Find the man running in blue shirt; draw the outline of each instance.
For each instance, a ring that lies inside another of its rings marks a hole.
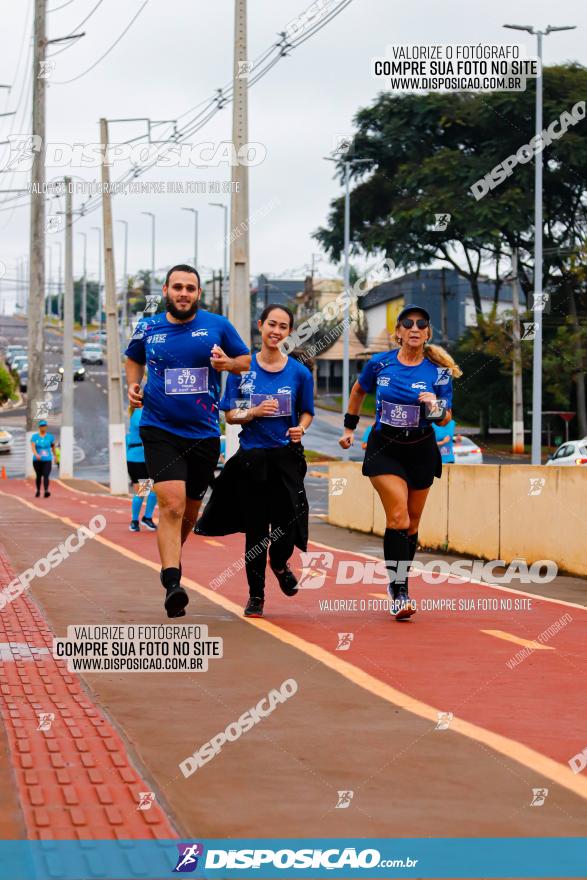
[[[127,348],[126,374],[129,400],[132,407],[144,407],[140,428],[148,474],[153,481],[159,504],[158,544],[162,567],[161,580],[166,591],[165,608],[169,617],[183,616],[189,600],[186,592],[181,586],[181,548],[195,524],[201,502],[218,461],[220,444],[219,416],[220,376],[221,371],[238,374],[249,369],[251,358],[247,347],[234,328],[225,317],[199,309],[201,290],[199,273],[192,266],[181,264],[169,269],[163,289],[166,312],[142,319],[138,324]],[[146,365],[148,370],[146,387],[141,390]]]

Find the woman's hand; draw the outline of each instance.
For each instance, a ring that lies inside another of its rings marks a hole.
[[[133,407],[137,408],[141,408],[143,405],[143,392],[139,383],[135,383],[128,386],[128,396],[129,402]]]
[[[418,399],[421,403],[428,403],[426,402],[434,403],[437,399],[436,395],[432,392],[420,392]]]
[[[342,435],[339,439],[339,444],[343,449],[347,449],[353,444],[354,440],[354,433],[351,429],[345,428]]]
[[[296,443],[301,443],[303,437],[304,431],[301,425],[289,428],[286,433],[290,437],[291,442]]]
[[[279,408],[278,402],[274,397],[263,401],[258,405],[249,410],[253,417],[266,417],[275,415]]]

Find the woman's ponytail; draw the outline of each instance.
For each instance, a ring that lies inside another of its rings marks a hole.
[[[446,368],[449,370],[453,378],[458,378],[463,375],[462,371],[451,355],[442,347],[434,344],[426,343],[424,349],[424,353],[427,359],[438,366]]]

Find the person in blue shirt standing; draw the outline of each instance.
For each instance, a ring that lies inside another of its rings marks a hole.
[[[148,475],[153,481],[159,504],[158,546],[161,559],[161,581],[166,591],[164,606],[169,617],[183,616],[189,599],[181,584],[181,548],[193,528],[201,502],[217,464],[220,445],[219,415],[220,375],[222,371],[239,374],[250,366],[249,350],[234,328],[225,317],[198,308],[201,295],[200,277],[195,267],[180,263],[168,271],[163,289],[166,312],[139,320],[126,351],[126,372],[129,402],[132,407],[143,407],[140,429]],[[148,369],[146,387],[140,389],[147,365]]]
[[[353,442],[361,407],[366,394],[376,391],[376,415],[374,427],[368,440],[362,472],[369,477],[382,502],[386,517],[386,528],[384,538],[384,559],[391,577],[388,591],[392,613],[398,621],[409,618],[416,610],[408,595],[407,572],[416,552],[419,523],[430,487],[435,477],[441,477],[442,463],[431,424],[446,425],[452,418],[452,379],[463,373],[445,349],[430,344],[432,331],[429,312],[418,306],[409,304],[399,313],[395,330],[398,348],[372,357],[353,386],[344,420],[344,432],[338,443],[346,450]]]
[[[452,418],[446,425],[433,424],[433,428],[443,464],[454,463],[455,459],[453,446],[456,423]]]
[[[43,419],[38,422],[38,431],[31,436],[31,447],[33,455],[33,467],[35,471],[36,479],[36,490],[35,497],[40,497],[41,481],[43,481],[45,498],[50,497],[49,484],[49,479],[52,468],[53,460],[57,465],[55,442],[55,438],[47,429],[48,422]]]
[[[280,344],[292,333],[293,313],[282,305],[270,304],[263,310],[258,323],[262,343],[261,350],[253,355],[250,370],[239,376],[229,375],[220,407],[225,411],[227,424],[241,425],[239,450],[226,464],[216,482],[210,499],[196,529],[198,534],[222,535],[244,530],[246,537],[245,567],[249,589],[249,599],[244,611],[246,617],[263,617],[267,552],[271,568],[283,593],[292,597],[298,592],[297,579],[288,564],[296,545],[303,551],[307,549],[309,509],[304,487],[306,467],[302,439],[314,416],[313,379],[310,369],[293,356],[282,355]]]
[[[129,530],[133,532],[140,532],[139,519],[144,497],[139,491],[139,481],[149,479],[145,461],[144,449],[139,430],[143,410],[139,408],[130,408],[129,430],[126,435],[126,447],[127,469],[135,493],[132,500],[132,516]],[[147,496],[145,511],[142,521],[146,528],[152,531],[156,531],[157,527],[152,518],[157,501],[156,493],[151,489]]]

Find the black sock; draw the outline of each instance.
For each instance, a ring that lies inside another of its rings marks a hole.
[[[383,541],[385,562],[390,576],[390,581],[393,590],[394,598],[397,598],[400,588],[405,586],[407,579],[406,575],[402,570],[398,571],[402,562],[410,561],[410,547],[407,529],[394,529],[386,528]]]
[[[412,534],[408,534],[409,556],[409,560],[413,561],[417,549],[418,539],[418,532]]]
[[[174,585],[179,584],[181,576],[179,568],[168,568],[162,569],[161,574],[161,579],[163,586],[167,589]]]

